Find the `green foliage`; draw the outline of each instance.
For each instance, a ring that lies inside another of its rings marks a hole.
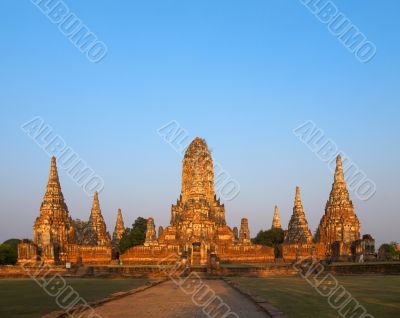
[[[95,231],[90,227],[90,222],[88,221],[83,221],[79,219],[75,219],[77,220],[72,220],[75,232],[75,243],[79,244],[80,245],[96,245],[97,243],[97,235]]]
[[[17,262],[18,254],[18,243],[21,241],[17,239],[10,239],[1,244],[0,247],[0,265],[13,265]]]
[[[4,240],[3,244],[6,244],[10,246],[16,250],[17,250],[18,245],[20,242],[20,240],[18,239],[10,239],[5,241]]]
[[[141,245],[145,242],[146,230],[147,220],[141,217],[138,217],[135,221],[131,228],[127,228],[124,233],[120,241],[119,247],[121,252],[122,253],[123,253],[128,249],[133,246]]]
[[[253,244],[258,244],[272,247],[277,246],[277,245],[282,243],[284,238],[284,231],[281,229],[272,229],[268,230],[265,231],[261,230],[260,230],[256,237],[252,239]]]
[[[383,260],[391,261],[392,260],[398,260],[400,256],[400,251],[396,250],[397,244],[398,246],[397,242],[392,242],[390,243],[385,243],[380,246],[378,254],[380,259]]]

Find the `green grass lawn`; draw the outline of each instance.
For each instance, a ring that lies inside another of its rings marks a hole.
[[[55,310],[59,310],[54,298],[48,295],[35,281],[22,279],[20,280],[2,279],[0,282],[0,317],[9,318],[27,318],[40,317],[45,314]],[[86,301],[90,301],[103,298],[113,293],[120,291],[129,290],[145,284],[147,279],[79,279],[67,279],[67,283],[83,297]]]
[[[286,313],[289,317],[298,318],[305,318],[314,317],[323,318],[340,317],[338,313],[329,306],[327,298],[319,295],[316,290],[312,287],[301,277],[277,277],[255,278],[238,277],[230,279],[238,283],[243,287],[263,297],[269,302]],[[400,317],[400,276],[335,276],[341,285],[359,302],[367,309],[368,313],[377,318],[385,317],[389,318]]]

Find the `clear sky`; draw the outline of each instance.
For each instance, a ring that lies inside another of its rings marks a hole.
[[[280,207],[282,222],[285,228],[291,215],[296,184],[301,187],[303,204],[312,232],[317,227],[330,191],[333,174],[321,160],[293,134],[292,129],[308,120],[315,122],[376,184],[376,193],[369,201],[361,201],[350,191],[364,233],[371,233],[379,243],[393,240],[400,241],[399,230],[400,92],[399,1],[335,1],[336,5],[377,47],[377,54],[368,64],[360,63],[300,1],[167,1],[65,1],[73,13],[107,45],[108,53],[100,63],[91,63],[31,1],[2,0],[0,4],[1,17],[0,22],[0,107],[1,155],[0,176],[0,241],[13,237],[31,239],[34,220],[38,215],[48,176],[50,157],[20,129],[20,125],[38,115],[104,179],[104,189],[100,195],[100,203],[109,231],[114,229],[117,207],[122,209],[126,225],[130,225],[137,216],[154,216],[156,225],[168,225],[171,205],[180,193],[181,157],[156,133],[159,127],[174,119],[193,137],[200,136],[206,139],[214,157],[240,185],[240,194],[234,200],[226,202],[226,215],[229,226],[239,226],[241,217],[248,217],[252,235],[262,228],[270,228],[275,203]],[[59,169],[63,192],[72,218],[88,219],[92,200],[65,171]]]

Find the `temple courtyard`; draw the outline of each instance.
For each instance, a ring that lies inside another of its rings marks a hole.
[[[329,306],[327,299],[321,296],[301,277],[266,277],[262,278],[234,277],[229,279],[255,295],[259,295],[272,305],[282,311],[289,317],[313,317],[317,312],[319,317],[338,317],[338,313]],[[202,312],[202,308],[195,305],[192,301],[190,296],[185,293],[171,281],[167,281],[140,292],[111,301],[95,308],[97,313],[102,317],[136,317],[140,311],[140,317],[206,317]],[[387,275],[383,276],[336,276],[340,284],[367,309],[368,313],[376,317],[396,317],[400,311],[400,276]],[[2,279],[0,283],[0,317],[19,318],[28,318],[39,317],[58,309],[54,299],[45,293],[34,281],[25,279]],[[85,300],[90,301],[101,299],[113,293],[125,290],[129,290],[145,284],[147,279],[101,279],[91,278],[85,279],[76,278],[66,280]],[[202,281],[212,290],[240,317],[269,317],[266,313],[260,310],[254,301],[241,294],[221,279]]]

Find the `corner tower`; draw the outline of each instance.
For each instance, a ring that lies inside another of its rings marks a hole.
[[[37,218],[34,224],[34,242],[37,246],[44,261],[49,262],[58,262],[62,252],[64,252],[67,244],[72,242],[74,238],[74,230],[71,219],[69,215],[68,208],[64,200],[59,179],[56,162],[56,158],[52,156],[50,171],[46,189],[40,209],[40,214]]]
[[[312,234],[309,228],[308,223],[306,219],[300,196],[300,188],[296,186],[296,192],[294,205],[293,209],[293,213],[289,223],[287,232],[285,236],[285,243],[308,243],[312,242]]]
[[[97,244],[95,245],[110,245],[111,241],[110,235],[107,231],[105,222],[101,212],[98,195],[98,194],[97,190],[94,194],[93,200],[92,207],[89,219],[89,226],[91,230],[95,233],[96,233],[97,240]]]
[[[350,199],[345,180],[341,157],[339,154],[336,159],[336,166],[334,178],[330,195],[325,208],[325,213],[320,222],[317,232],[317,240],[325,244],[328,251],[331,249],[333,243],[337,242],[347,245],[347,250],[350,249],[350,244],[355,241],[360,239],[360,226],[359,221],[355,213],[352,201]],[[348,250],[347,254],[351,254]]]
[[[117,217],[115,226],[113,234],[113,242],[119,242],[121,239],[125,230],[125,228],[122,213],[121,209],[119,208],[117,211]]]

